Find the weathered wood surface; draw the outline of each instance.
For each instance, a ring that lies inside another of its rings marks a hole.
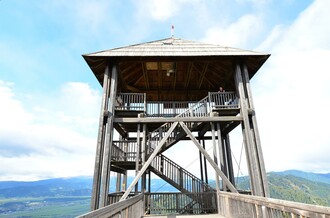
[[[104,73],[103,89],[102,102],[99,120],[99,125],[97,142],[95,159],[95,163],[93,179],[93,184],[91,200],[91,210],[95,210],[99,208],[100,187],[101,183],[102,164],[103,162],[104,143],[105,127],[104,116],[105,114],[108,110],[109,88],[109,66],[107,66]]]
[[[248,218],[252,217],[261,218],[273,218],[290,217],[294,217],[329,218],[330,216],[330,207],[326,207],[314,205],[300,203],[275,199],[256,196],[246,195],[224,192],[220,192],[219,196],[221,207],[220,214],[226,217],[233,217]]]
[[[165,117],[159,118],[131,118],[127,117],[119,118],[115,118],[114,121],[116,123],[157,123],[176,122],[212,122],[231,121],[241,121],[243,118],[240,116],[227,116],[225,117],[212,117],[214,118],[208,117],[179,117],[163,118]]]
[[[100,204],[101,208],[107,205],[107,200],[106,200],[108,196],[110,184],[110,174],[111,168],[110,170],[111,164],[110,165],[111,159],[111,148],[113,140],[113,130],[114,110],[115,104],[114,99],[116,98],[117,92],[117,86],[118,78],[117,65],[115,64],[116,65],[112,65],[111,75],[110,79],[111,83],[110,82],[109,105],[109,113],[107,119],[107,123],[104,147],[103,162],[102,170],[101,183]]]
[[[264,167],[260,166],[264,163],[259,160],[263,159],[262,153],[258,153],[257,144],[255,139],[256,135],[255,135],[258,130],[251,124],[249,115],[248,111],[249,107],[248,100],[248,94],[246,91],[246,83],[243,78],[241,68],[239,64],[237,64],[236,67],[235,79],[239,97],[240,102],[241,114],[243,118],[242,126],[243,136],[246,153],[246,157],[248,164],[251,188],[253,195],[264,196],[268,196],[267,188],[265,188],[268,184],[264,184],[264,180],[262,178]]]
[[[144,215],[143,204],[143,194],[141,194],[134,197],[128,199],[124,201],[115,203],[113,204],[99,209],[82,215],[77,218],[109,218],[107,217],[116,218],[126,217],[129,218],[141,217]]]

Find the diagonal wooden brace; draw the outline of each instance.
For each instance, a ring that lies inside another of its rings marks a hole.
[[[184,123],[185,122],[180,122],[180,124],[181,126],[190,138],[198,148],[211,165],[215,170],[219,177],[220,176],[224,182],[230,190],[230,191],[234,193],[238,193],[238,192],[231,182],[228,179],[220,169],[217,165],[203,148],[196,139],[188,128]]]
[[[173,123],[168,131],[159,143],[158,145],[152,153],[141,169],[136,176],[120,200],[121,201],[126,199],[133,188],[144,173],[151,163],[158,153],[162,147],[166,142],[166,141],[175,128],[178,124],[178,122],[174,122],[176,123]]]

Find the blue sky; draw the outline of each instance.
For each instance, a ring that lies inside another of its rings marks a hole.
[[[272,54],[267,62],[252,80],[254,98],[267,171],[277,171],[289,169],[297,169],[315,172],[330,172],[330,139],[327,125],[330,119],[327,115],[330,105],[330,80],[328,63],[330,59],[330,34],[329,15],[330,2],[325,0],[237,0],[233,1],[221,0],[178,0],[96,1],[78,0],[66,1],[62,0],[52,1],[34,0],[30,1],[12,0],[0,0],[0,180],[30,180],[55,177],[64,177],[82,175],[92,175],[100,104],[101,88],[81,56],[83,54],[116,47],[155,40],[169,37],[171,25],[175,24],[175,37],[259,51]],[[241,142],[237,141],[233,149],[238,155]],[[184,152],[184,146],[178,151]]]

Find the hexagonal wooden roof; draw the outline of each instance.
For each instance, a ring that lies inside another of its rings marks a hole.
[[[117,63],[119,77],[118,90],[122,92],[146,92],[148,100],[157,101],[179,101],[198,100],[206,96],[208,91],[217,91],[219,86],[223,86],[228,91],[235,89],[234,75],[235,63],[245,63],[248,67],[250,79],[254,75],[267,59],[271,55],[262,53],[217,45],[186,40],[178,38],[167,38],[165,39],[107,50],[83,55],[83,56],[101,85],[103,82],[103,76],[107,63]]]

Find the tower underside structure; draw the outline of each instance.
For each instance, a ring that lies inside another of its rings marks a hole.
[[[150,183],[151,173],[155,174],[179,190],[181,197],[176,197],[176,205],[171,207],[172,213],[214,213],[220,209],[216,193],[220,190],[237,193],[235,182],[229,133],[237,127],[241,126],[250,181],[251,195],[268,197],[269,193],[255,111],[250,84],[250,80],[268,58],[267,54],[196,42],[175,38],[161,40],[83,55],[85,59],[103,88],[102,104],[99,121],[99,128],[96,152],[91,208],[94,210],[128,198],[141,192],[146,195],[144,209],[148,213],[157,210],[153,202],[162,199],[171,199],[170,195],[161,195],[150,192]],[[201,167],[201,177],[194,175],[164,155],[165,151],[176,146],[181,140],[191,140],[190,145],[196,147],[199,151]],[[207,172],[213,170],[217,178],[215,187],[208,185]],[[135,177],[131,183],[127,184],[128,171],[135,171]],[[211,154],[205,149],[205,142],[212,143],[213,150]],[[110,180],[116,184],[116,191],[110,194]],[[109,178],[111,171],[116,173],[116,179]],[[226,91],[221,92],[217,91],[221,85]]]

